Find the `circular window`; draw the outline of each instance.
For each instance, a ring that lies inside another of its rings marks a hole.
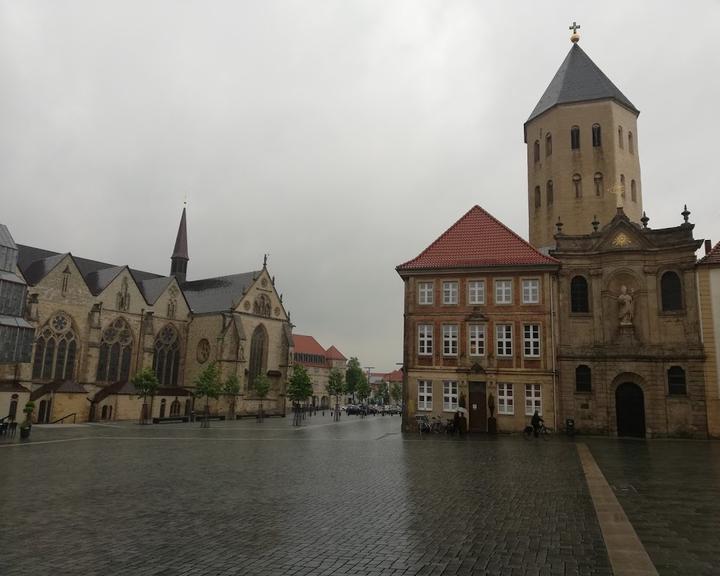
[[[197,351],[197,361],[201,364],[205,363],[208,359],[210,355],[210,345],[208,339],[203,339],[198,342]]]

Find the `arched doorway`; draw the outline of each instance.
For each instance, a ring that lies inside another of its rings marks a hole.
[[[643,391],[637,384],[630,382],[624,382],[617,387],[615,392],[616,400],[617,432],[619,436],[645,437],[645,420],[644,397]]]

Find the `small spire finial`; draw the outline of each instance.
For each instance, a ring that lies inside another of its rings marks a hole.
[[[680,213],[683,217],[686,224],[689,222],[689,216],[691,213],[688,209],[686,203],[684,206],[684,211]]]
[[[268,254],[264,254],[263,264],[263,268],[266,268],[267,266],[267,264]]]
[[[597,232],[599,227],[599,222],[596,215],[595,215],[593,220],[591,224],[592,224],[594,233],[595,232]]]
[[[642,223],[644,229],[648,227],[649,218],[646,214],[644,210],[643,212],[643,215],[641,219],[640,219]]]
[[[557,231],[557,235],[562,234],[562,229],[564,224],[562,222],[560,216],[558,216],[558,219],[555,225],[556,225]]]
[[[579,25],[574,21],[572,25],[568,29],[573,31],[573,33],[570,39],[572,43],[576,43],[579,41],[580,37],[578,33],[576,31],[582,27]]]

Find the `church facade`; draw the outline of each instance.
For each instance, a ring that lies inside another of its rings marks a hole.
[[[272,386],[264,404],[265,413],[285,413],[284,391],[292,350],[292,326],[267,267],[244,273],[187,282],[186,277],[188,260],[186,214],[184,209],[171,262],[171,275],[164,276],[28,246],[17,245],[17,276],[28,285],[23,319],[35,330],[28,357],[19,362],[0,364],[0,397],[23,391],[36,405],[34,417],[37,422],[110,420],[139,418],[141,402],[130,380],[141,368],[153,368],[161,387],[152,400],[152,417],[188,416],[194,411],[193,382],[210,362],[216,362],[223,382],[231,375],[237,376],[242,387],[238,398],[222,397],[211,405],[212,413],[229,414],[231,403],[238,414],[256,413],[259,400],[253,393],[253,380],[261,373],[268,377]]]
[[[696,253],[704,241],[695,239],[687,208],[682,211],[683,220],[671,228],[651,228],[643,207],[637,124],[638,110],[578,45],[579,35],[572,35],[572,47],[524,125],[527,159],[529,243],[556,264],[544,274],[542,284],[547,296],[547,317],[543,322],[548,358],[537,368],[548,372],[548,383],[542,388],[544,399],[552,389],[552,409],[540,414],[558,430],[570,426],[582,433],[646,437],[720,437],[720,396],[716,329],[720,331],[720,306],[718,302],[720,258],[716,249],[698,264]],[[405,398],[408,409],[404,426],[409,431],[428,396],[416,372],[416,327],[411,324],[418,296],[406,277],[406,263],[397,268],[405,281]],[[486,229],[465,234],[462,243],[443,254],[447,261],[460,258],[475,245],[487,246]],[[500,398],[500,385],[508,376],[491,374],[484,398],[488,408]],[[510,425],[498,415],[499,430],[519,430],[529,422],[529,410]],[[488,317],[493,311],[488,299],[466,316]],[[514,386],[532,383],[538,373],[516,372]],[[513,254],[512,242],[507,241],[506,254]]]

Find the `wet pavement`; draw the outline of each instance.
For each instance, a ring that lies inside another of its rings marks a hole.
[[[574,444],[563,438],[529,442],[519,437],[471,438],[401,435],[398,417],[346,417],[338,424],[319,414],[295,429],[288,418],[214,423],[208,431],[195,424],[167,424],[143,427],[132,423],[33,429],[31,443],[10,446],[0,441],[3,478],[0,493],[0,573],[5,576],[85,574],[122,575],[435,575],[608,575],[612,572]],[[689,546],[668,556],[719,568],[720,541],[710,528],[718,517],[718,443],[684,443],[697,447],[691,462],[695,466],[715,456],[714,489],[701,475],[668,475],[662,491],[654,484],[653,471],[672,467],[662,451],[675,444],[652,442],[647,450],[648,472],[637,472],[646,462],[638,456],[646,442],[624,454],[621,442],[601,440],[587,442],[626,510],[637,531],[655,562],[654,539],[673,538]],[[686,515],[667,532],[656,524],[671,517],[666,500]],[[714,572],[678,572],[670,560],[658,568],[661,574],[710,574]],[[622,493],[626,480],[643,496],[629,498]],[[682,529],[688,521],[687,502],[694,508],[693,530]],[[689,496],[681,489],[690,481],[708,489],[693,487]],[[670,482],[679,482],[680,489],[670,490]],[[664,509],[648,513],[647,506]]]

